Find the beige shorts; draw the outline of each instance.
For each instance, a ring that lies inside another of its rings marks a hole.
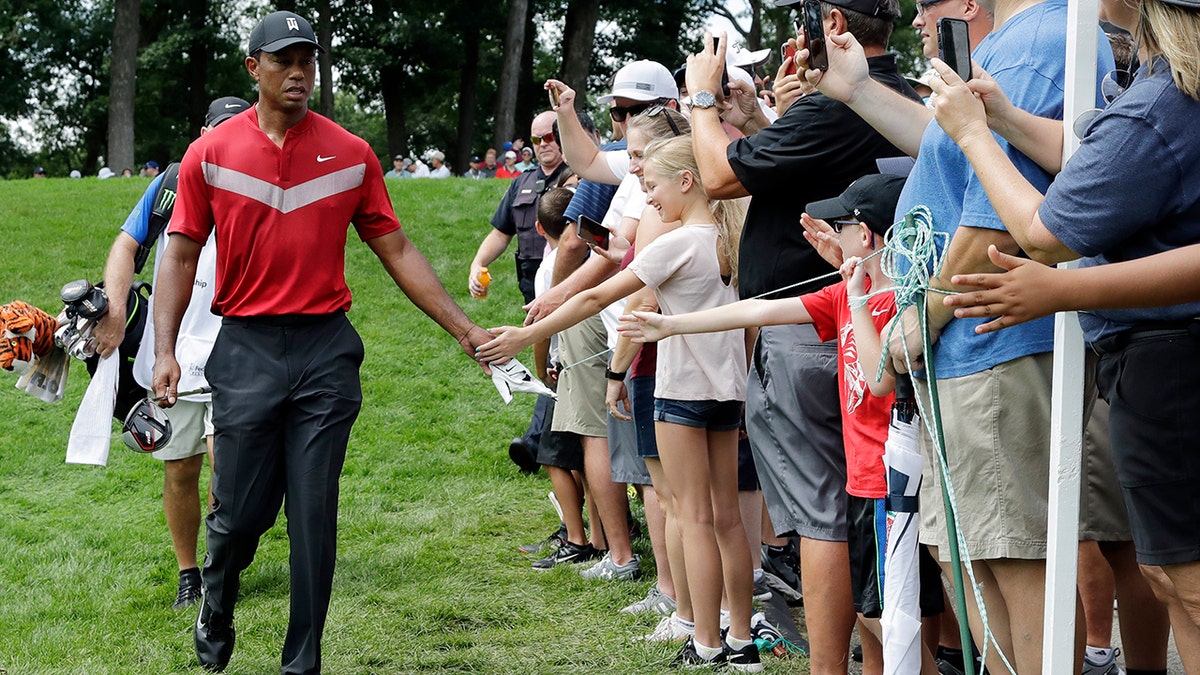
[[[165,461],[186,459],[207,452],[206,438],[214,433],[212,421],[212,402],[203,403],[179,400],[173,407],[164,409],[171,424],[172,436],[167,445],[152,454],[154,458]]]
[[[607,350],[607,334],[602,320],[597,314],[559,333],[559,360],[564,366],[577,364],[561,373],[557,390],[558,398],[555,406],[551,430],[558,432],[564,431],[592,437],[607,437],[605,398],[607,385],[605,373],[609,355],[603,354],[579,363],[584,359]]]
[[[949,471],[956,493],[960,528],[971,560],[1006,559],[1044,559],[1046,555],[1052,366],[1052,353],[1017,358],[982,372],[961,377],[937,380]],[[926,461],[920,494],[922,515],[921,542],[939,548],[939,558],[949,561],[939,465],[927,432],[923,432],[921,445]],[[927,387],[917,380],[923,398]]]

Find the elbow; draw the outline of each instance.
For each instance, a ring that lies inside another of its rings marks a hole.
[[[732,199],[742,196],[741,185],[731,171],[713,171],[703,175],[702,182],[706,195],[711,199]]]

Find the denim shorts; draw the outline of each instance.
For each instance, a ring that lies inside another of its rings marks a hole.
[[[689,401],[654,398],[654,420],[715,431],[727,431],[739,429],[741,423],[743,401],[723,401],[709,400]]]

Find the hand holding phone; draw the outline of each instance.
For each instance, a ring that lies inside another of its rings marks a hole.
[[[551,84],[548,91],[551,108],[555,110],[560,106],[560,100],[559,93],[556,87]]]
[[[828,58],[821,6],[819,0],[805,0],[802,9],[806,45],[809,52],[808,61],[809,68],[824,71],[828,69]]]
[[[593,244],[603,250],[607,251],[609,247],[609,242],[610,234],[607,228],[589,217],[581,214],[577,224],[577,235],[583,240],[589,244]]]
[[[971,80],[971,51],[968,25],[965,20],[943,17],[937,20],[939,58],[952,68],[959,77],[965,82]]]
[[[781,46],[781,57],[785,75],[792,75],[796,74],[796,67],[795,58],[796,49],[793,43],[789,41]]]

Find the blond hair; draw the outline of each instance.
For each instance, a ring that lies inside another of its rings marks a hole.
[[[731,271],[733,285],[737,285],[738,252],[741,234],[745,219],[748,199],[723,200],[708,199],[708,207],[719,234],[718,255]],[[672,179],[677,178],[687,171],[693,173],[695,189],[704,190],[694,153],[691,135],[655,140],[647,146],[643,161],[657,172]]]
[[[687,135],[691,133],[691,128],[688,119],[678,111],[663,106],[659,111],[656,106],[631,117],[627,125],[627,131],[638,130],[650,139],[671,138],[676,136]],[[653,115],[647,113],[654,111]]]
[[[1167,59],[1176,86],[1181,92],[1194,100],[1200,100],[1200,12],[1157,0],[1143,0],[1140,6],[1139,33],[1151,56],[1160,54]]]

